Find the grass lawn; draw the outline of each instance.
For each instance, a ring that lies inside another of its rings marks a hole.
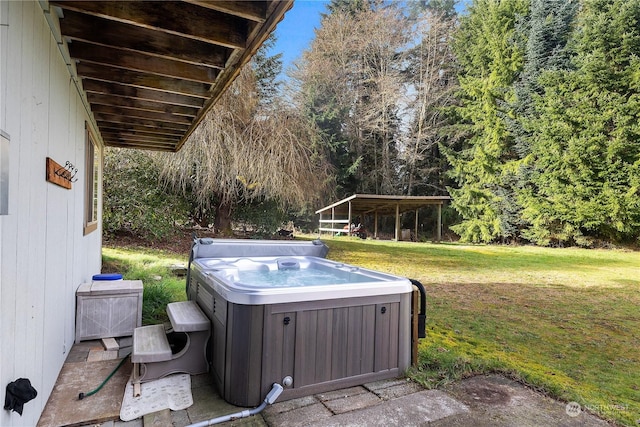
[[[328,238],[329,258],[420,280],[427,290],[427,337],[420,342],[418,367],[411,370],[410,377],[428,387],[434,387],[461,377],[479,372],[500,371],[564,401],[575,401],[603,417],[624,425],[636,425],[640,419],[640,253],[631,251],[539,248],[527,246],[489,246],[352,240],[348,238]]]
[[[501,372],[561,400],[578,402],[582,407],[621,425],[636,426],[640,421],[640,253],[619,250],[554,249],[523,246],[492,246],[379,241],[343,237],[322,239],[331,248],[327,258],[419,280],[427,290],[427,337],[420,342],[418,366],[410,369],[409,376],[427,387],[436,387],[465,376],[485,372]],[[125,272],[126,259],[134,254],[140,257],[139,263],[158,269],[149,275],[143,267],[137,274],[146,274],[146,278],[126,276],[145,280],[145,302],[148,297],[147,286],[170,290],[163,298],[184,299],[184,278],[169,282],[153,280],[153,276],[168,277],[162,266],[176,262],[186,262],[187,254],[170,255],[166,253],[127,251],[104,248],[104,259]]]
[[[125,248],[103,247],[102,254],[103,266],[102,273],[115,272],[122,273],[124,278],[130,280],[142,280],[144,288],[142,321],[143,325],[157,324],[169,321],[166,312],[166,306],[169,302],[186,300],[186,280],[171,273],[169,266],[176,264],[187,264],[189,254],[176,254],[155,250],[135,248]]]

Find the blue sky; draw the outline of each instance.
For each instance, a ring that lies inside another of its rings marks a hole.
[[[276,30],[277,41],[272,51],[274,53],[283,53],[283,70],[285,70],[291,65],[293,61],[299,58],[303,50],[307,48],[314,37],[314,29],[319,28],[320,24],[320,14],[325,12],[328,0],[295,0],[292,8],[285,15],[283,20],[277,25]]]
[[[277,25],[276,30],[277,41],[271,52],[274,54],[282,53],[283,67],[283,71],[286,71],[295,60],[299,58],[304,50],[309,46],[315,35],[314,30],[320,27],[321,13],[326,13],[326,6],[331,0],[295,0],[292,8],[285,15],[284,19]],[[458,0],[456,7],[459,13],[463,13],[465,9],[465,5],[469,0]]]

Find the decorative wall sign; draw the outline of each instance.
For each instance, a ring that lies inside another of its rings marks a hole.
[[[63,167],[48,156],[46,159],[46,179],[47,181],[67,189],[71,189],[73,182],[77,181],[76,175],[78,170],[71,162],[67,161]]]

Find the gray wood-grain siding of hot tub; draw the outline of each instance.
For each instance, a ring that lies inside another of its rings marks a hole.
[[[373,381],[401,376],[410,363],[410,293],[400,294],[355,297],[340,299],[260,305],[245,305],[230,303],[220,296],[205,282],[193,276],[189,296],[197,301],[212,321],[211,359],[213,380],[221,396],[232,405],[248,407],[259,405],[275,382],[282,383],[286,376],[293,377],[293,385],[285,389],[279,400],[285,400],[362,384]]]

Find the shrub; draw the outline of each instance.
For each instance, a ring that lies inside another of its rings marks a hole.
[[[186,222],[189,216],[188,204],[183,196],[170,192],[159,183],[159,172],[152,158],[146,153],[140,150],[107,148],[105,152],[103,230],[108,235],[126,234],[146,238],[156,238],[165,237],[174,231],[176,222]]]

